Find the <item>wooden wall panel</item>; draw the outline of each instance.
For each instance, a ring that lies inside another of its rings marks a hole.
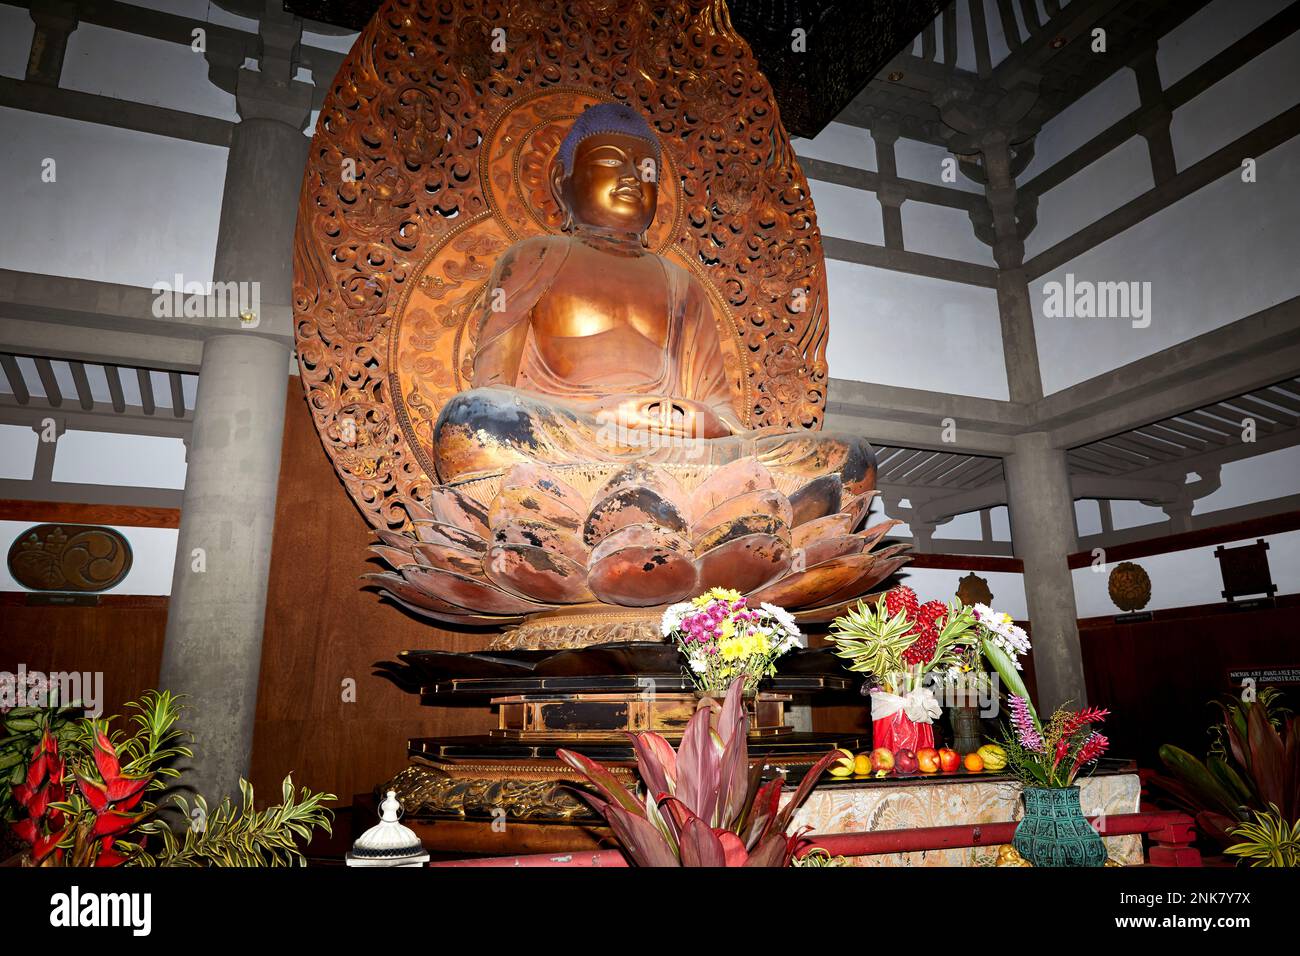
[[[1080,630],[1090,704],[1112,710],[1103,730],[1111,740],[1114,755],[1136,758],[1141,766],[1160,767],[1156,751],[1162,743],[1173,743],[1201,757],[1206,752],[1208,727],[1220,714],[1209,702],[1230,691],[1228,671],[1246,668],[1300,667],[1300,607],[1285,606],[1138,623],[1094,626]],[[1300,709],[1300,687],[1285,688],[1292,709]]]
[[[277,793],[283,776],[292,770],[296,783],[335,793],[347,804],[355,794],[367,792],[404,767],[407,737],[484,733],[496,724],[489,708],[429,708],[373,673],[373,665],[405,649],[438,648],[462,651],[482,649],[490,637],[482,633],[460,634],[435,628],[363,589],[358,575],[381,567],[366,549],[373,539],[370,529],[345,492],[320,445],[298,378],[289,383],[251,774],[260,799]],[[355,680],[355,702],[343,701],[343,681]]]
[[[30,671],[103,672],[102,705],[104,714],[119,714],[126,702],[138,698],[144,690],[157,686],[167,613],[165,600],[107,602],[100,606],[28,606],[12,599],[0,602],[0,670],[15,673],[20,662]]]

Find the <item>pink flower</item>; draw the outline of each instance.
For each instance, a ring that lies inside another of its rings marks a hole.
[[[1043,752],[1044,742],[1042,737],[1035,727],[1033,720],[1029,713],[1028,702],[1023,698],[1010,694],[1009,699],[1012,712],[1012,722],[1016,730],[1017,736],[1022,747],[1029,751],[1039,753]]]

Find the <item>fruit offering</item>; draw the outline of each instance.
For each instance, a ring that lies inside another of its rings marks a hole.
[[[845,748],[837,748],[838,752],[841,755],[829,766],[828,771],[833,777],[846,777],[853,774],[855,765],[855,756],[851,751]]]
[[[965,755],[963,761],[963,765],[968,772],[976,773],[984,771],[984,763],[982,758],[978,752],[973,752]]]
[[[917,751],[916,756],[919,768],[922,773],[937,773],[940,768],[939,755],[938,751],[932,748],[923,748]]]
[[[983,762],[983,766],[985,770],[996,772],[1004,769],[1007,764],[1007,756],[1005,751],[999,744],[987,744],[980,747],[977,752]]]
[[[957,772],[961,764],[961,757],[955,750],[945,747],[938,751],[939,762],[941,770],[945,773]]]
[[[854,775],[866,775],[872,772],[872,759],[870,753],[864,752],[856,755],[854,762]]]
[[[894,753],[894,758],[896,769],[899,774],[911,774],[917,772],[918,768],[918,761],[916,753],[909,749],[904,749]]]
[[[871,765],[873,770],[879,774],[887,774],[891,772],[895,769],[895,756],[893,752],[887,748],[880,747],[872,751],[871,756]]]

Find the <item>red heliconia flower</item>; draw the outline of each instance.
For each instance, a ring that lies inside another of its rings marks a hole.
[[[901,611],[906,611],[906,617],[910,620],[915,618],[918,610],[918,597],[912,589],[904,585],[900,585],[886,592],[884,600],[885,608],[890,617],[894,617]]]
[[[119,866],[125,863],[127,859],[126,855],[118,852],[113,848],[114,841],[112,837],[106,837],[101,841],[100,849],[95,861],[95,867],[112,867]]]
[[[32,842],[32,858],[34,862],[39,863],[52,853],[56,851],[58,844],[64,835],[64,831],[57,831],[45,836],[38,835]]]
[[[120,775],[120,764],[114,747],[109,739],[102,731],[95,730],[94,758],[98,769],[105,782],[109,782]]]
[[[133,815],[114,810],[98,813],[92,833],[93,837],[111,837],[119,835],[127,831],[140,820],[142,815]]]
[[[28,818],[12,823],[12,828],[19,838],[24,842],[30,845],[34,845],[40,835],[35,819]]]
[[[1108,747],[1109,742],[1107,738],[1099,733],[1093,732],[1087,739],[1081,748],[1074,762],[1074,770],[1077,771],[1082,765],[1100,757]]]

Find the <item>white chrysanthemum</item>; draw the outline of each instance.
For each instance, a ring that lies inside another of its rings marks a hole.
[[[689,665],[692,670],[697,673],[704,673],[708,668],[708,664],[703,658],[697,657],[693,657],[689,659]]]
[[[682,602],[670,606],[664,611],[661,621],[661,628],[662,636],[668,637],[681,626],[682,621],[686,614],[693,610],[692,602]]]
[[[798,637],[801,633],[792,614],[783,608],[764,602],[760,604],[760,608],[767,613],[787,632]]]

